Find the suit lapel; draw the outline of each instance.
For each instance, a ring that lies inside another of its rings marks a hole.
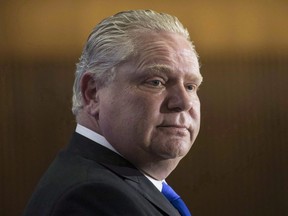
[[[127,179],[127,183],[131,185],[133,187],[155,206],[160,209],[168,215],[179,215],[178,211],[174,208],[171,204],[162,194],[145,176],[141,176],[139,179],[139,184],[134,184],[128,180]]]
[[[159,209],[160,209],[168,215],[179,215],[178,211],[174,208],[171,204],[154,185],[139,171],[133,166],[134,167],[126,167],[108,164],[101,164],[104,166],[109,169],[113,172],[120,176],[132,187],[139,193],[143,195],[146,199]]]
[[[79,154],[84,157],[96,161],[122,178],[132,187],[139,193],[143,195],[146,199],[159,209],[166,213],[168,215],[179,215],[178,211],[174,208],[171,204],[153,184],[134,166],[124,158],[112,151],[79,134],[75,133],[74,134],[67,150]]]

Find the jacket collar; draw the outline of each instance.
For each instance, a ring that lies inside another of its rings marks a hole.
[[[122,178],[132,187],[141,194],[155,206],[160,209],[168,215],[179,215],[178,211],[174,208],[171,204],[153,184],[133,165],[128,161],[121,156],[114,152],[75,132],[73,133],[72,139],[69,146],[68,145],[67,151],[74,152],[72,153],[78,154],[85,158],[92,160],[102,165],[117,175]]]

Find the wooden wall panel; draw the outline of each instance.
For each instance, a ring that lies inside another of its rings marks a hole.
[[[0,2],[0,215],[9,216],[20,215],[38,180],[54,156],[67,142],[75,126],[74,118],[70,112],[71,102],[71,87],[73,82],[75,65],[84,42],[93,26],[102,19],[121,10],[140,8],[149,8],[174,14],[188,27],[201,58],[204,83],[199,93],[202,103],[202,127],[198,138],[190,153],[173,173],[168,180],[184,198],[193,210],[195,216],[266,215],[287,215],[288,197],[288,170],[287,127],[288,53],[287,2],[281,0],[265,1],[231,1],[223,0],[215,1],[201,0],[189,1],[183,0],[167,2],[150,0],[144,1],[125,0],[121,1],[107,0],[68,1],[4,0]]]
[[[74,63],[70,64],[50,61],[46,62],[33,61],[31,62],[16,62],[2,63],[0,67],[1,75],[0,90],[1,102],[0,111],[1,115],[0,140],[1,152],[0,154],[1,162],[0,166],[1,174],[0,180],[1,184],[1,194],[0,215],[20,215],[35,184],[54,156],[59,149],[66,144],[74,124],[74,120],[70,111],[71,86],[73,81],[74,67]]]
[[[216,57],[212,55],[201,56],[204,83],[199,93],[202,103],[202,127],[198,138],[190,153],[180,164],[168,180],[185,199],[195,215],[207,216],[214,215],[224,216],[237,215],[269,216],[274,215],[287,215],[288,196],[287,155],[288,103],[287,99],[288,61],[287,55],[254,55],[242,56],[229,54]],[[0,92],[1,99],[0,114],[1,119],[0,128],[0,184],[1,199],[0,208],[0,215],[11,216],[20,215],[37,182],[44,171],[57,152],[68,142],[70,135],[75,126],[74,118],[70,111],[71,86],[73,82],[74,67],[77,57],[63,61],[55,60],[13,61],[0,64]]]
[[[195,215],[231,215],[235,216],[250,215],[256,216],[271,215],[288,215],[287,207],[288,203],[288,171],[287,167],[288,161],[288,137],[287,133],[288,129],[288,105],[287,94],[288,68],[287,55],[258,55],[241,56],[236,55],[216,56],[203,56],[202,71],[205,80],[199,93],[202,101],[202,126],[199,137],[188,156],[172,174],[170,179],[190,203]]]

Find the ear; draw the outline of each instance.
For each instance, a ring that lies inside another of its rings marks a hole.
[[[99,112],[99,98],[97,92],[97,83],[94,78],[93,74],[92,74],[88,72],[84,74],[81,80],[81,87],[82,101],[84,108],[89,114],[93,116],[97,116]]]

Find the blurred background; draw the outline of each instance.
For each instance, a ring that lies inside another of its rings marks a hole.
[[[75,66],[87,37],[93,27],[104,18],[122,10],[150,8],[159,12],[166,12],[177,16],[188,29],[199,53],[204,83],[199,93],[202,103],[202,123],[200,133],[188,156],[184,159],[167,180],[183,197],[195,216],[275,216],[288,216],[288,135],[287,116],[288,104],[287,95],[288,87],[288,0],[247,0],[237,1],[219,0],[215,1],[201,0],[179,0],[175,1],[153,0],[138,1],[130,0],[89,0],[79,1],[73,0],[51,1],[21,0],[1,0],[0,5],[0,199],[0,215],[9,216],[20,215],[40,177],[59,150],[66,145],[75,127],[75,121],[70,109]]]

